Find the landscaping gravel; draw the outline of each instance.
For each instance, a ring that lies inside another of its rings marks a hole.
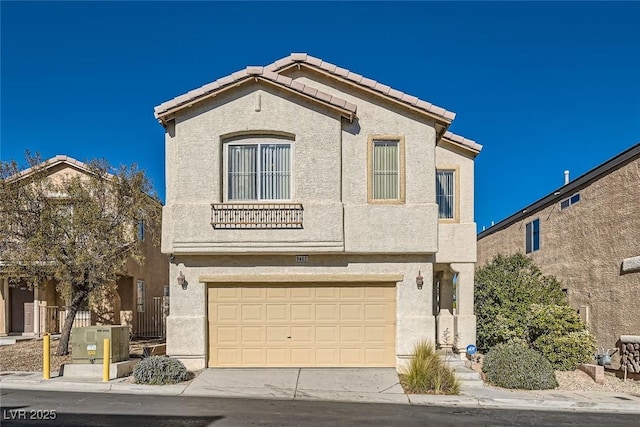
[[[26,340],[17,342],[16,344],[0,346],[0,371],[15,371],[38,372],[42,371],[43,340],[39,339]],[[57,338],[51,338],[51,352],[50,365],[51,371],[59,371],[60,365],[72,362],[71,354],[64,356],[56,356],[55,354],[59,342]],[[160,343],[160,340],[137,340],[130,343],[130,355],[141,357],[143,352],[141,348],[145,345]],[[69,350],[71,353],[71,344],[69,344]]]

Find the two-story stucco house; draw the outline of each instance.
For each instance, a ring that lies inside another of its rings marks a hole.
[[[597,339],[597,347],[614,348],[621,335],[640,335],[640,318],[637,307],[640,293],[640,144],[637,144],[570,182],[566,171],[566,184],[478,234],[478,266],[490,262],[496,254],[527,253],[545,274],[553,275],[561,280],[569,302],[579,313]]]
[[[75,326],[87,326],[93,324],[116,324],[129,325],[134,336],[164,336],[164,312],[165,290],[168,279],[168,256],[162,254],[159,247],[149,238],[145,238],[147,224],[141,223],[137,225],[137,237],[141,242],[145,262],[141,265],[131,259],[127,262],[127,269],[119,275],[117,280],[107,287],[110,297],[104,306],[88,305],[76,314]],[[67,309],[67,301],[56,289],[57,281],[47,280],[33,288],[22,283],[17,286],[10,286],[10,272],[0,268],[0,335],[16,335],[37,336],[47,333],[61,333]],[[78,176],[82,177],[92,173],[89,165],[65,155],[59,155],[45,161],[40,165],[49,180],[56,181]],[[17,178],[20,183],[33,173],[33,168],[22,171]]]
[[[162,252],[170,255],[171,308],[167,323],[167,352],[191,367],[329,367],[400,366],[420,340],[436,341],[441,345],[462,348],[476,340],[473,301],[476,226],[473,212],[474,160],[482,146],[446,131],[455,115],[449,111],[345,69],[304,54],[292,54],[269,65],[248,67],[155,107],[155,115],[166,131],[166,203],[163,214]]]

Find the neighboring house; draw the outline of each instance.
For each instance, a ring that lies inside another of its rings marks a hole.
[[[122,324],[131,325],[133,334],[139,336],[164,336],[163,309],[163,298],[168,291],[168,263],[168,257],[160,252],[160,248],[154,245],[151,239],[145,238],[145,225],[141,223],[138,227],[138,238],[144,242],[143,252],[145,257],[144,265],[140,265],[132,260],[128,261],[127,270],[110,289],[112,293],[111,304],[99,307],[86,307],[86,311],[79,311],[76,315],[75,326],[87,326],[91,324]],[[61,331],[65,316],[66,304],[63,298],[56,290],[56,281],[48,281],[33,289],[26,286],[9,286],[9,279],[0,275],[0,335],[15,334],[38,336],[46,332],[57,333]],[[70,157],[59,155],[44,162],[49,179],[55,180],[67,176],[90,173],[88,166]],[[28,170],[21,172],[21,179],[30,174]]]
[[[463,348],[476,341],[473,299],[476,227],[473,216],[474,161],[482,146],[447,131],[454,113],[306,54],[293,54],[265,67],[248,67],[155,107],[155,115],[166,131],[166,203],[163,214],[162,251],[170,256],[171,308],[167,323],[167,352],[192,368],[212,367],[321,366],[398,366],[411,355],[415,344],[421,340],[437,341],[442,346]]]
[[[546,274],[554,275],[562,281],[570,304],[577,309],[596,337],[598,347],[613,348],[620,335],[640,335],[640,318],[637,307],[640,293],[640,143],[629,149],[505,219],[478,235],[478,265],[482,266],[499,253],[511,254],[519,251],[530,255]]]

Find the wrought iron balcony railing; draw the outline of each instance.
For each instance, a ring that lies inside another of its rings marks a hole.
[[[245,204],[229,203],[213,203],[211,223],[214,229],[303,229],[303,205],[298,203],[258,204],[250,203]]]

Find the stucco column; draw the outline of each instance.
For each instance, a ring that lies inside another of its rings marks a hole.
[[[397,304],[396,311],[397,323],[396,346],[397,368],[403,367],[413,354],[415,344],[423,340],[435,342],[435,319],[432,312],[433,264],[421,264],[405,270],[405,278],[403,282],[397,284]],[[416,280],[418,269],[423,277],[423,284],[422,289],[417,289]]]
[[[182,361],[189,370],[196,370],[206,367],[207,344],[206,293],[206,284],[199,282],[199,273],[196,268],[186,267],[182,264],[171,264],[169,270],[170,296],[171,294],[169,315],[167,319],[167,354]],[[187,284],[185,290],[177,282],[181,271],[184,275]]]
[[[470,344],[476,344],[476,317],[474,314],[474,281],[475,263],[453,263],[450,267],[458,272],[457,283],[457,313],[454,317],[456,334],[458,339],[458,347],[461,352],[465,352],[466,346]]]
[[[8,279],[4,278],[0,280],[0,335],[3,336],[8,334],[8,326],[9,300],[9,296]]]
[[[40,295],[39,297],[40,289],[37,285],[34,289],[33,312],[34,310],[33,317],[33,331],[34,335],[39,336],[40,334]]]

